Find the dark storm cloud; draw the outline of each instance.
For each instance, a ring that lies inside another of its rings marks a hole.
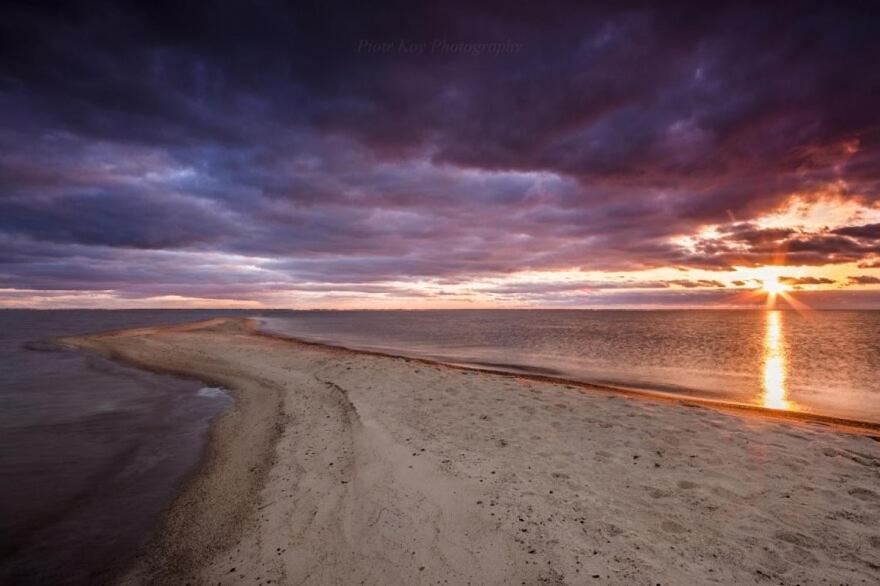
[[[873,224],[840,228],[833,230],[834,233],[850,237],[866,239],[867,240],[880,240],[880,223],[876,224]]]
[[[697,280],[690,280],[681,279],[677,280],[673,280],[667,281],[671,284],[686,288],[721,288],[725,287],[724,283],[716,280],[701,279]]]
[[[729,268],[733,266],[758,266],[766,264],[779,264],[817,266],[835,263],[855,262],[879,253],[880,247],[872,235],[872,226],[853,226],[831,230],[826,229],[815,232],[807,232],[785,228],[762,229],[750,224],[736,224],[719,228],[720,236],[703,238],[696,241],[694,255],[683,264],[695,266],[701,259],[713,259],[719,268]]]
[[[829,278],[819,277],[790,277],[784,276],[778,278],[779,282],[788,285],[798,286],[807,285],[828,285],[833,284],[837,281]]]
[[[627,281],[623,282],[607,281],[586,281],[582,282],[527,282],[508,284],[484,289],[488,292],[497,295],[527,296],[532,295],[544,296],[557,293],[573,293],[600,290],[635,289],[652,289],[669,287],[669,283],[662,281]]]
[[[880,92],[880,71],[865,60],[880,51],[876,9],[869,5],[722,6],[642,4],[585,7],[581,3],[389,5],[266,2],[244,5],[6,2],[0,10],[0,231],[12,249],[0,253],[2,283],[9,288],[99,288],[144,293],[156,290],[251,296],[262,290],[330,287],[365,292],[377,281],[416,279],[452,280],[540,269],[622,270],[666,266],[715,270],[780,261],[813,265],[864,260],[880,253],[877,226],[853,226],[809,234],[786,228],[762,229],[750,220],[796,194],[808,200],[829,193],[873,205],[880,195],[880,137],[875,101]],[[699,241],[693,251],[670,241],[707,224],[723,224],[724,239]],[[234,269],[221,257],[253,256],[260,270]],[[222,255],[194,270],[186,253]],[[716,287],[683,278],[677,287]]]
[[[865,275],[860,275],[856,276],[849,276],[849,283],[852,284],[868,285],[873,284],[880,284],[880,277],[871,276]]]
[[[727,227],[724,232],[724,240],[729,243],[742,244],[753,246],[768,244],[775,247],[780,242],[797,234],[797,230],[790,228],[761,228],[754,224],[750,223],[739,223]]]
[[[230,227],[221,216],[213,215],[207,205],[181,199],[162,200],[157,197],[148,198],[135,194],[115,194],[87,193],[66,195],[47,201],[20,201],[0,200],[0,211],[9,232],[20,232],[45,241],[107,246],[120,246],[138,248],[174,248],[209,243]]]

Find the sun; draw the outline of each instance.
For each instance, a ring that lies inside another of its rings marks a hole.
[[[766,296],[765,307],[768,309],[776,309],[777,298],[782,298],[787,305],[797,310],[806,309],[806,305],[798,300],[789,292],[792,288],[776,275],[768,275],[762,279],[762,286],[761,290]]]
[[[763,283],[762,287],[763,291],[771,295],[775,295],[783,293],[789,290],[788,286],[781,282],[777,276],[773,275],[763,279]]]

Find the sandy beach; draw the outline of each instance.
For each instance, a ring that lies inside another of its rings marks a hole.
[[[154,543],[123,580],[127,583],[272,584],[874,584],[880,580],[880,444],[871,433],[850,433],[817,422],[780,420],[753,413],[730,413],[679,401],[648,400],[591,388],[300,343],[260,334],[246,320],[218,319],[198,324],[140,329],[63,339],[66,344],[147,369],[191,377],[230,390],[236,403],[213,423],[206,458],[166,514]]]

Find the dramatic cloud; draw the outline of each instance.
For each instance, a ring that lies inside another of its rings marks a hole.
[[[880,277],[862,275],[856,276],[850,276],[848,281],[852,284],[867,285],[876,284],[880,284]]]
[[[828,285],[833,284],[837,281],[833,279],[821,277],[779,277],[778,281],[784,284],[795,286],[812,285]]]
[[[839,228],[833,231],[836,234],[868,240],[880,240],[880,223],[860,226],[854,226]]]
[[[880,92],[880,70],[869,59],[880,52],[880,20],[872,5],[585,6],[580,3],[531,5],[450,3],[386,5],[268,2],[206,6],[154,3],[5,3],[0,12],[0,287],[8,291],[96,292],[123,299],[171,296],[295,305],[296,299],[445,299],[576,303],[588,297],[603,305],[635,298],[700,302],[730,293],[701,290],[756,286],[750,277],[731,273],[736,267],[852,265],[874,269],[880,256],[880,137],[876,99]],[[796,199],[807,206],[830,202],[857,206],[860,212],[826,225],[770,225],[764,220]],[[578,285],[529,273],[608,272],[578,279]],[[803,285],[832,285],[836,279],[796,274]],[[623,276],[658,270],[682,274]]]
[[[757,266],[769,264],[808,265],[816,266],[837,263],[850,263],[880,253],[880,243],[870,236],[870,226],[854,226],[832,230],[825,229],[809,232],[792,228],[759,228],[749,223],[720,226],[716,235],[694,239],[692,243],[694,254],[693,258],[685,260],[683,264],[693,264],[700,259],[712,259],[719,268],[729,268],[733,266]]]

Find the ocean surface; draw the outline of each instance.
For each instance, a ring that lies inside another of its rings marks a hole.
[[[579,311],[575,310],[349,311],[30,311],[0,309],[0,584],[102,584],[117,575],[150,537],[160,517],[198,461],[204,447],[210,420],[232,403],[226,392],[197,383],[129,368],[81,351],[60,349],[45,341],[52,337],[147,325],[189,322],[217,316],[258,316],[267,331],[305,340],[499,370],[533,373],[605,384],[880,422],[880,312],[839,311],[785,312],[735,311]]]
[[[456,311],[397,311],[298,312],[263,318],[263,328],[274,333],[310,341],[508,371],[532,373],[601,384],[812,413],[880,423],[880,311],[700,311],[460,310]]]
[[[212,316],[219,312],[179,311],[32,311],[0,310],[0,528],[0,584],[103,584],[125,567],[150,535],[162,513],[203,451],[209,420],[232,402],[221,390],[203,388],[202,384],[125,367],[85,352],[60,349],[45,341],[51,337],[154,324],[194,321]]]

